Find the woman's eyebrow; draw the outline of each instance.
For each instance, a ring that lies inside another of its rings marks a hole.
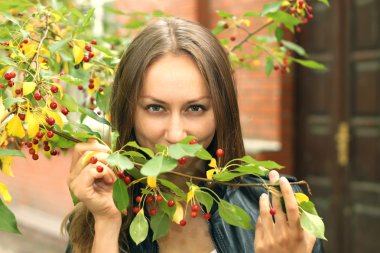
[[[139,98],[148,99],[150,99],[155,102],[162,104],[166,104],[168,103],[160,99],[156,98],[152,96],[147,95],[143,95]],[[211,97],[209,96],[202,96],[198,98],[194,98],[190,100],[186,101],[186,104],[190,104],[192,103],[199,102],[201,100],[211,99]]]

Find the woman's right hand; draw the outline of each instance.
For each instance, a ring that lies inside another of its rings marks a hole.
[[[114,203],[112,194],[113,192],[113,186],[116,181],[116,177],[112,169],[106,165],[106,159],[110,151],[110,150],[107,146],[100,144],[95,140],[90,140],[86,143],[79,143],[75,146],[68,180],[68,184],[71,190],[75,195],[91,212],[95,218],[111,218],[120,217],[120,213]],[[93,151],[97,152],[95,156],[98,161],[94,164],[90,163],[89,158],[85,159],[88,154]],[[98,172],[97,167],[102,166],[104,171]]]

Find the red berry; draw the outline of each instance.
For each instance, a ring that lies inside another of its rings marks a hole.
[[[219,158],[220,157],[224,155],[224,150],[222,149],[217,149],[216,154]]]
[[[92,49],[90,45],[86,45],[85,48],[86,50],[90,52]]]
[[[270,213],[273,217],[276,213],[276,210],[274,208],[270,208]]]
[[[38,160],[39,158],[38,154],[33,154],[32,159],[34,160]]]
[[[117,170],[117,176],[121,179],[125,177],[123,171],[119,170],[118,172]]]
[[[13,87],[14,83],[13,81],[8,81],[8,85],[9,87]]]
[[[96,40],[92,40],[90,43],[94,45],[98,44],[97,43],[97,41]]]
[[[228,29],[229,27],[228,23],[225,23],[223,26],[224,29]]]
[[[35,146],[36,145],[39,143],[39,140],[37,139],[33,139],[32,142]]]
[[[16,73],[14,72],[10,72],[10,76],[11,78],[15,78],[16,77]]]
[[[50,148],[47,144],[45,147],[44,145],[44,149],[43,147],[44,151],[46,151],[46,152],[50,150]]]
[[[175,203],[173,200],[169,200],[167,204],[169,207],[173,207]]]
[[[57,86],[52,86],[51,89],[52,94],[53,93],[57,93],[59,89],[58,88]]]
[[[153,201],[153,197],[151,196],[147,196],[147,197],[146,199],[147,203],[152,203]]]
[[[93,89],[94,88],[94,84],[92,83],[88,85],[89,90],[90,89]]]
[[[133,207],[133,213],[136,214],[140,211],[140,208],[138,206],[134,206],[136,207]]]
[[[178,162],[177,160],[178,164],[182,165],[186,164],[187,160],[187,158],[185,157],[181,157],[183,158],[178,159]]]
[[[195,203],[192,207],[192,211],[198,212],[199,210],[199,206],[196,204]]]
[[[231,41],[235,41],[236,39],[236,37],[235,36],[231,36],[230,39]]]
[[[192,211],[191,213],[191,217],[194,218],[198,216],[198,212]]]
[[[123,181],[127,184],[129,184],[131,182],[131,178],[129,176],[125,176],[123,179]]]
[[[308,14],[307,18],[310,19],[312,19],[314,17],[313,14],[309,13],[311,14]]]
[[[27,142],[26,144],[28,148],[31,148],[32,147],[32,143],[31,142]]]
[[[83,59],[84,62],[89,62],[89,60],[90,60],[88,56],[85,56]]]
[[[96,167],[97,172],[101,173],[101,171],[102,173],[104,169],[102,165],[101,167],[100,165]]]
[[[156,201],[159,202],[163,200],[163,197],[161,195],[157,195],[156,197]]]
[[[49,153],[53,156],[54,156],[58,155],[58,151],[54,149],[55,150],[53,150]]]
[[[46,134],[48,138],[52,138],[54,136],[54,132],[50,131],[46,131],[48,132]]]
[[[51,117],[47,117],[49,118],[46,118],[46,122],[50,125],[54,125],[55,121],[55,119]]]
[[[61,109],[61,113],[65,115],[67,115],[69,112],[69,110],[65,107]]]
[[[103,92],[104,89],[101,87],[99,88],[99,92]]]
[[[93,52],[89,52],[89,56],[88,54],[89,58],[93,58],[94,57],[94,53]]]
[[[36,137],[40,139],[43,137],[44,133],[40,131],[38,133],[37,131]]]
[[[190,142],[188,143],[192,145],[197,143],[198,142],[194,139],[190,141]]]
[[[296,32],[300,33],[302,30],[302,28],[300,27],[296,27]]]
[[[28,152],[30,152],[28,153],[32,155],[35,154],[35,149],[31,148],[30,148]]]
[[[25,114],[20,114],[22,113],[18,114],[18,115],[20,119],[20,120],[24,121],[25,119]]]
[[[10,73],[6,73],[5,72],[4,77],[6,80],[10,80],[11,78],[11,77]]]
[[[211,218],[211,214],[209,213],[205,213],[204,215],[204,219],[206,219],[207,220]]]
[[[28,39],[24,39],[23,42],[25,44],[27,44],[29,42]]]
[[[0,88],[5,89],[5,87],[6,87],[4,83],[2,83],[1,85],[0,83]]]
[[[311,12],[313,11],[313,7],[309,5],[307,8],[308,11]]]
[[[35,100],[41,100],[42,96],[38,91],[34,93],[34,96]]]
[[[21,94],[21,89],[16,89],[15,92],[18,96],[19,95]]]
[[[92,164],[96,164],[98,160],[97,157],[93,156],[90,158],[90,163]]]
[[[57,108],[58,104],[55,102],[51,102],[50,104],[50,108],[53,110],[55,110]]]
[[[290,9],[290,13],[293,14],[297,13],[296,12],[296,9],[292,9],[294,8]]]
[[[153,208],[151,209],[150,210],[150,215],[152,216],[156,215],[157,211],[157,210]]]
[[[83,90],[83,86],[82,85],[78,85],[78,90]]]
[[[136,196],[135,200],[136,200],[137,203],[140,203],[141,201],[141,196]]]
[[[89,81],[89,83],[94,83],[94,79],[92,78],[90,78]]]
[[[186,221],[185,220],[181,220],[179,224],[182,226],[185,226],[186,225]]]

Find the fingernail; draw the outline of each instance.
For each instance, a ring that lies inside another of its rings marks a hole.
[[[272,179],[274,178],[276,173],[274,172],[276,171],[272,170],[269,172],[269,176],[271,180]]]
[[[267,194],[266,193],[262,193],[260,197],[262,200],[262,198],[266,198],[267,196]]]
[[[282,177],[281,176],[280,181],[284,183],[289,181],[287,179],[286,177]]]

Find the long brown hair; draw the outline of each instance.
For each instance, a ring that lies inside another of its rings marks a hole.
[[[113,85],[111,101],[111,123],[113,128],[119,132],[116,149],[122,148],[124,144],[135,139],[134,128],[134,114],[137,101],[143,82],[145,73],[151,64],[165,54],[185,54],[191,57],[197,65],[208,87],[212,100],[216,125],[216,131],[213,141],[207,149],[213,156],[217,148],[222,148],[226,151],[222,163],[244,155],[244,151],[236,92],[232,71],[226,52],[212,33],[207,29],[193,22],[175,18],[162,18],[147,26],[131,43],[120,61]],[[88,223],[94,220],[88,217],[90,214],[83,206],[75,209],[71,216],[69,230],[70,241],[81,252],[86,252],[91,248],[93,237],[93,224]],[[92,240],[85,239],[80,235],[87,234],[92,234]]]

